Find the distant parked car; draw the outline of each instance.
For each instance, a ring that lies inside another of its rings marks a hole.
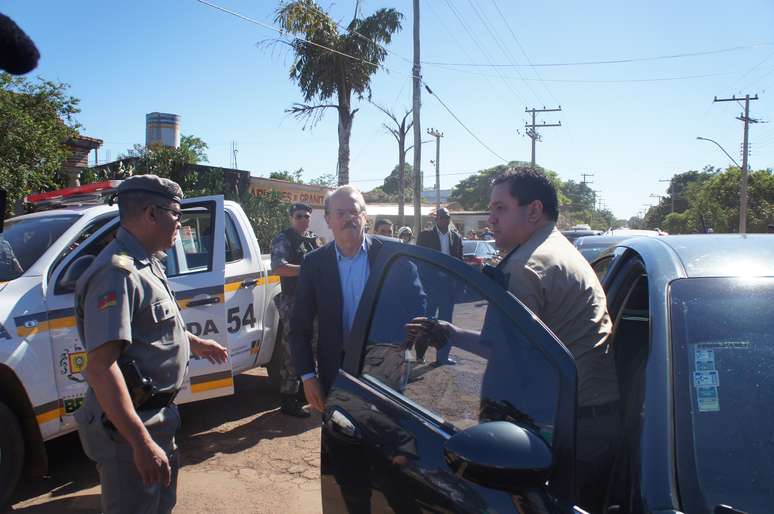
[[[574,245],[587,260],[591,262],[606,249],[630,238],[645,237],[655,237],[667,234],[660,231],[650,230],[626,229],[611,229],[601,235],[593,236],[585,236],[575,239]]]
[[[463,240],[463,261],[467,264],[472,266],[478,269],[482,268],[484,264],[489,264],[497,257],[499,252],[494,241],[486,240]]]
[[[587,236],[594,236],[602,234],[602,230],[592,230],[589,228],[579,228],[577,226],[567,230],[563,230],[562,233],[570,242],[574,242],[577,238]]]

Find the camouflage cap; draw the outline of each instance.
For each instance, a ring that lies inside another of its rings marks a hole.
[[[311,206],[305,203],[299,202],[295,203],[293,203],[289,208],[289,214],[291,215],[297,211],[301,210],[305,211],[311,214],[313,210]]]
[[[135,175],[123,181],[116,190],[118,195],[129,192],[142,192],[157,195],[176,202],[180,203],[184,196],[180,186],[174,181],[154,175],[148,174],[142,175]]]

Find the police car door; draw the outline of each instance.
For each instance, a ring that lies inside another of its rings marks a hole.
[[[181,228],[174,247],[167,252],[166,265],[167,275],[188,330],[201,337],[214,340],[228,348],[227,331],[224,298],[225,266],[225,214],[222,196],[213,196],[183,200]],[[182,403],[232,394],[234,390],[230,358],[225,364],[214,364],[205,359],[198,359],[192,356],[186,381],[176,403]]]

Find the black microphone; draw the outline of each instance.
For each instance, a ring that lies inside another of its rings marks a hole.
[[[34,43],[15,22],[5,15],[0,14],[0,69],[4,70],[12,74],[19,75],[27,73],[33,70],[37,65],[40,55]]]

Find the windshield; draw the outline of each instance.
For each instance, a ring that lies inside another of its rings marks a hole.
[[[0,236],[0,281],[10,281],[20,276],[36,263],[40,256],[81,216],[75,215],[60,215],[56,216],[28,218],[16,221],[9,220]]]
[[[717,504],[725,504],[750,514],[770,512],[774,501],[774,394],[774,333],[771,329],[774,316],[774,278],[707,278],[677,280],[671,287],[671,325],[675,363],[677,444],[678,448],[678,477],[685,504],[682,510],[689,512],[712,512]]]

